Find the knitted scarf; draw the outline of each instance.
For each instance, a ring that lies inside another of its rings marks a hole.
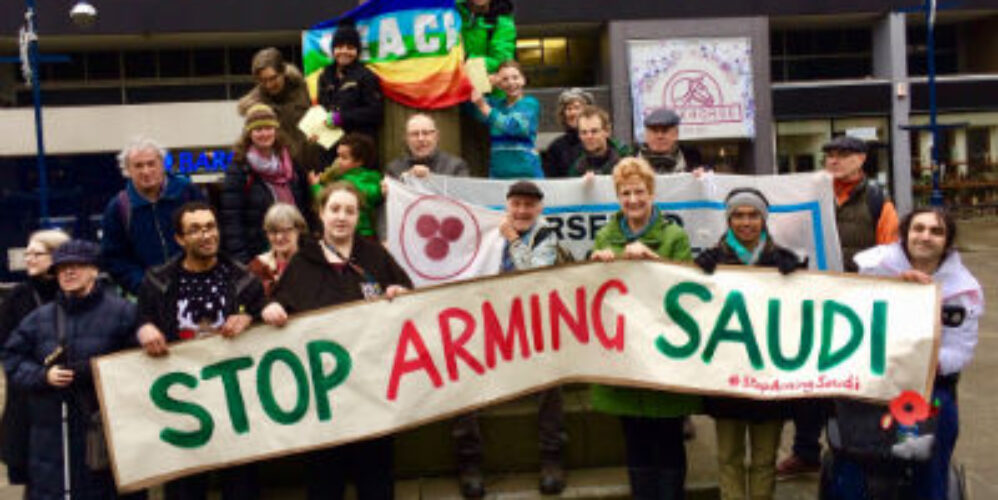
[[[765,246],[767,238],[766,232],[762,232],[758,241],[756,247],[753,251],[748,250],[735,236],[732,230],[728,229],[726,236],[725,242],[735,253],[739,260],[746,265],[753,265],[757,263]]]
[[[282,148],[280,156],[272,152],[269,157],[263,157],[255,146],[249,149],[246,156],[247,161],[252,171],[258,175],[271,192],[276,202],[288,203],[294,205],[295,201],[290,186],[294,173],[291,159],[287,148]]]

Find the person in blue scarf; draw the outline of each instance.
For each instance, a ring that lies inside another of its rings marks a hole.
[[[704,400],[705,411],[715,418],[719,469],[719,484],[723,498],[772,498],[775,486],[776,458],[786,405],[773,401],[752,401],[746,399],[711,397]],[[725,202],[728,229],[714,248],[704,250],[694,262],[708,274],[713,273],[718,264],[775,267],[784,275],[806,266],[793,251],[776,245],[768,231],[766,222],[769,211],[769,202],[762,193],[752,188],[737,188],[730,192]],[[750,464],[746,468],[746,433],[750,447]],[[748,487],[746,492],[746,475]]]

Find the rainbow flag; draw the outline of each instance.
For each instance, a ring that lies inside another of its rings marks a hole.
[[[317,81],[322,69],[332,63],[332,50],[331,43],[337,24],[345,20],[352,20],[360,33],[362,46],[360,58],[370,69],[380,77],[383,91],[387,97],[403,105],[423,109],[438,109],[452,106],[469,99],[472,87],[463,70],[464,53],[461,37],[461,19],[454,6],[454,0],[371,0],[338,17],[318,24],[302,34],[303,61],[304,69],[313,101],[317,100]]]

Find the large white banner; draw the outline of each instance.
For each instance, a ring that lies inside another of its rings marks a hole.
[[[137,350],[94,359],[93,365],[115,477],[120,488],[128,491],[204,470],[310,450],[396,432],[566,382],[592,382],[694,393],[769,399],[831,396],[886,401],[909,389],[928,395],[935,367],[940,307],[936,286],[865,277],[801,272],[785,277],[773,270],[722,268],[711,277],[691,266],[649,262],[582,263],[417,290],[390,301],[361,302],[297,315],[282,329],[258,326],[231,340],[217,336],[171,345],[170,355],[154,359]]]
[[[679,130],[681,139],[688,140],[724,138],[753,138],[755,134],[755,106],[750,38],[691,38],[658,40],[630,40],[628,44],[635,137],[643,143],[644,119],[657,108],[674,109],[682,118]]]
[[[773,176],[718,175],[710,174],[697,178],[690,174],[665,175],[656,178],[655,197],[657,207],[682,225],[695,251],[715,246],[726,230],[723,201],[730,190],[739,187],[753,187],[762,191],[771,203],[768,229],[776,242],[809,258],[809,268],[819,270],[842,270],[841,253],[835,220],[835,203],[831,177],[823,172]],[[581,260],[591,248],[596,233],[619,208],[611,177],[598,175],[591,184],[579,179],[535,180],[544,193],[545,217],[556,231],[563,245]],[[497,211],[504,210],[506,190],[513,181],[441,176],[430,176],[424,179],[407,177],[406,182],[420,193],[434,193],[469,204],[487,207]],[[393,198],[391,190],[388,198],[389,214],[410,198]],[[394,240],[399,227],[409,228],[413,221],[394,226],[389,218],[389,242]],[[396,247],[392,247],[393,255],[400,257]]]

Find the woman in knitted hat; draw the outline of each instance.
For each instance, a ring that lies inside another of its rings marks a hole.
[[[546,177],[551,178],[569,177],[569,168],[583,152],[583,148],[578,131],[578,119],[584,107],[594,105],[595,101],[592,94],[579,88],[570,88],[561,92],[558,99],[557,116],[565,131],[562,135],[552,141],[542,156],[543,166]]]
[[[223,185],[220,203],[220,215],[223,247],[229,255],[242,262],[246,262],[268,249],[268,241],[263,228],[264,215],[272,204],[280,202],[296,205],[312,227],[317,227],[316,218],[310,207],[309,191],[306,176],[301,168],[292,161],[293,156],[287,136],[280,130],[277,116],[271,108],[264,104],[255,104],[247,111],[245,124],[241,138],[235,146],[233,165],[227,173]]]
[[[359,56],[362,46],[359,33],[351,21],[343,21],[337,27],[332,40],[333,63],[323,69],[318,81],[318,101],[329,113],[326,124],[331,128],[340,127],[347,133],[362,133],[377,141],[379,128],[383,119],[383,97],[379,78],[359,61]],[[328,166],[336,156],[336,149],[332,148],[323,157],[324,162],[323,167]]]
[[[704,400],[705,411],[715,418],[719,468],[719,482],[722,498],[746,498],[757,499],[772,498],[775,486],[776,455],[786,410],[784,403],[771,401],[754,401],[746,399],[711,397]],[[713,273],[718,264],[775,267],[784,275],[805,266],[794,252],[777,245],[768,233],[766,222],[769,211],[769,202],[760,191],[752,188],[738,188],[731,191],[725,200],[728,229],[715,247],[703,251],[694,262],[706,273]],[[746,467],[746,433],[749,441],[750,466]],[[746,492],[746,475],[748,487]]]

